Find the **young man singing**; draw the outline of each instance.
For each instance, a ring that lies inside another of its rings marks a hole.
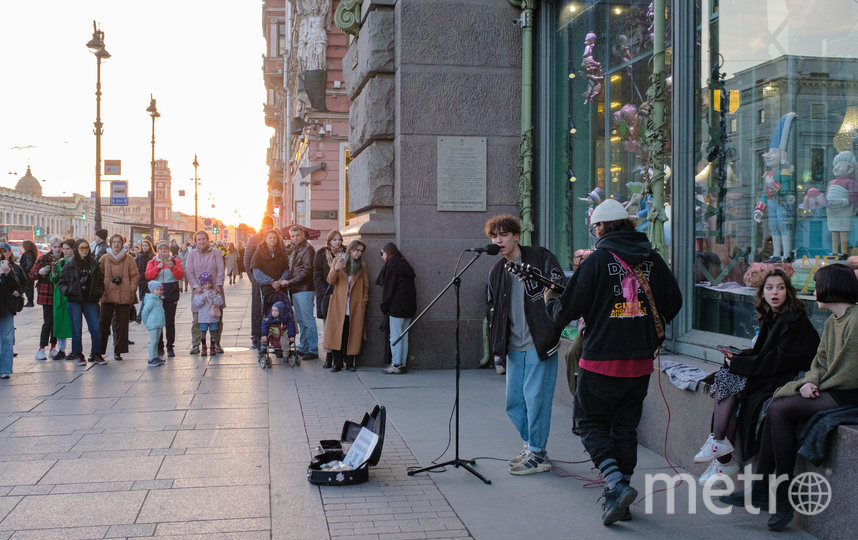
[[[552,280],[560,282],[564,275],[556,258],[549,250],[536,246],[519,246],[521,227],[518,219],[510,215],[500,215],[489,220],[485,226],[485,233],[500,249],[501,259],[491,268],[489,276],[488,299],[490,310],[490,346],[492,354],[507,359],[506,412],[524,441],[524,449],[509,461],[511,475],[525,475],[549,471],[551,467],[546,453],[557,370],[559,340],[562,329],[547,317],[543,296],[543,286],[533,280],[521,281],[505,271],[504,264],[508,261],[530,264]]]

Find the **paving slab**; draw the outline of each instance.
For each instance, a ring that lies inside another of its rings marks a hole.
[[[94,482],[107,482],[149,480],[155,479],[164,458],[159,456],[151,457],[136,456],[136,457],[121,456],[119,457],[102,457],[95,459],[60,459],[44,476],[40,482],[52,484],[60,484]]]
[[[254,518],[270,516],[270,505],[268,501],[268,485],[255,485],[248,486],[212,487],[190,488],[150,491],[136,521],[144,523],[180,521],[211,520],[233,518]]]
[[[82,435],[72,449],[76,451],[110,451],[134,449],[148,449],[169,448],[176,435],[176,431],[145,431],[143,432],[131,432],[86,434]]]
[[[27,461],[8,461],[0,462],[0,485],[16,485],[33,484],[37,483],[54,464],[55,460],[29,460]]]
[[[0,530],[8,530],[57,528],[134,523],[146,494],[142,491],[125,491],[121,492],[90,493],[86,495],[85,502],[80,494],[49,495],[25,496],[0,523]]]
[[[268,453],[241,454],[208,454],[184,456],[163,456],[163,462],[157,474],[157,479],[217,478],[221,480],[236,477],[248,483],[268,483]]]

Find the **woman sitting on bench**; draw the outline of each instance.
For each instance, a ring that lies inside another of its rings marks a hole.
[[[773,269],[766,274],[757,288],[755,303],[760,331],[752,349],[732,352],[726,349],[719,349],[725,356],[725,366],[715,373],[715,380],[710,392],[715,400],[712,432],[694,459],[695,463],[712,462],[698,480],[702,486],[711,477],[722,478],[732,475],[739,470],[739,463],[733,456],[737,431],[741,434],[743,462],[747,462],[757,453],[759,442],[756,436],[757,419],[764,402],[769,399],[777,388],[794,379],[798,373],[809,368],[819,343],[819,336],[807,316],[804,302],[797,298],[796,291],[782,269]]]
[[[847,405],[858,405],[858,283],[858,279],[847,265],[833,264],[822,268],[814,275],[818,306],[834,313],[826,321],[818,350],[810,368],[803,378],[786,384],[777,390],[766,414],[760,450],[755,473],[765,475],[763,479],[752,481],[751,503],[762,508],[769,507],[769,475],[787,475],[789,480],[776,484],[776,506],[767,526],[772,530],[779,531],[792,521],[794,514],[789,498],[789,484],[792,479],[798,444],[797,429],[809,418],[819,411]],[[719,498],[722,502],[744,506],[744,491]]]

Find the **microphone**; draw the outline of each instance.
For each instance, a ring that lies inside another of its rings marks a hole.
[[[497,255],[500,250],[499,246],[493,244],[489,244],[484,247],[479,247],[467,249],[465,250],[466,252],[485,253],[489,255]]]

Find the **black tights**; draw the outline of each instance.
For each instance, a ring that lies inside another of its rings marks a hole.
[[[349,369],[351,361],[351,365],[355,365],[355,356],[345,354],[348,348],[349,328],[349,316],[345,316],[343,325],[341,346],[340,350],[332,350],[334,368],[343,368],[345,362],[345,367]]]
[[[57,341],[56,337],[53,336],[53,305],[42,305],[43,309],[43,324],[41,328],[39,348],[45,348],[48,344],[55,345]]]
[[[819,411],[838,407],[838,403],[829,392],[821,392],[817,398],[809,399],[803,397],[799,394],[782,398],[774,399],[767,410],[760,450],[757,463],[757,474],[763,474],[792,475],[795,463],[798,443],[796,430],[808,419]]]
[[[731,443],[735,443],[735,437],[737,429],[737,419],[735,414],[738,403],[741,398],[741,394],[736,394],[719,401],[716,398],[713,414],[713,435],[716,440],[721,440],[726,437]]]

